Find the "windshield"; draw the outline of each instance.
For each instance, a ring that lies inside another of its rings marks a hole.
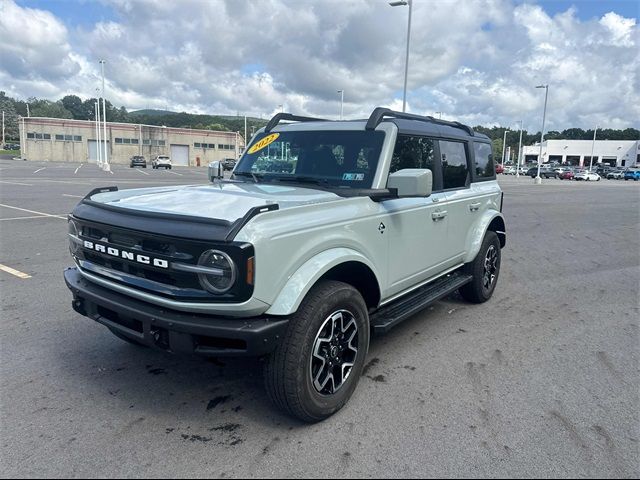
[[[378,131],[293,131],[258,135],[236,166],[234,173],[236,177],[245,176],[256,181],[285,181],[303,183],[311,183],[332,187],[371,188],[377,167],[384,138],[384,132]]]

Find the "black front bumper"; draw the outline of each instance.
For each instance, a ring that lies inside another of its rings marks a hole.
[[[259,356],[267,354],[274,350],[283,336],[289,320],[279,317],[232,318],[176,311],[164,308],[126,296],[95,284],[84,279],[77,268],[67,268],[64,273],[65,282],[73,294],[72,306],[75,311],[102,324],[124,336],[145,345],[174,353],[214,356]]]

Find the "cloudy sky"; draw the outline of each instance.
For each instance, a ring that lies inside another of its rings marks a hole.
[[[392,7],[382,0],[15,0],[0,0],[0,89],[19,99],[34,96],[56,100],[71,92],[89,98],[100,84],[98,58],[106,59],[107,98],[128,109],[157,108],[189,112],[270,116],[282,103],[288,112],[337,118],[340,111],[339,89],[345,89],[345,117],[365,117],[376,105],[401,109],[408,7]],[[550,129],[640,126],[640,51],[639,4],[637,0],[600,1],[468,0],[414,0],[408,88],[408,111],[431,115],[443,111],[443,117],[473,124],[513,126],[521,118],[529,131],[539,129],[545,91],[533,88],[540,83],[549,84],[548,120]]]

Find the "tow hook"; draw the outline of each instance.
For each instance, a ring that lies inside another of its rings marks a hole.
[[[157,328],[159,329],[152,329],[150,332],[156,346],[165,350],[169,350],[169,339],[167,330]]]

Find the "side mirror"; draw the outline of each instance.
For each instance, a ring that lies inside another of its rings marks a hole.
[[[210,163],[209,162],[208,171],[208,176],[210,181],[215,183],[215,180],[222,179],[224,176],[223,164],[219,161],[215,161]]]
[[[392,189],[397,189],[398,197],[426,197],[432,194],[432,171],[428,169],[403,169],[389,175],[387,188]]]

